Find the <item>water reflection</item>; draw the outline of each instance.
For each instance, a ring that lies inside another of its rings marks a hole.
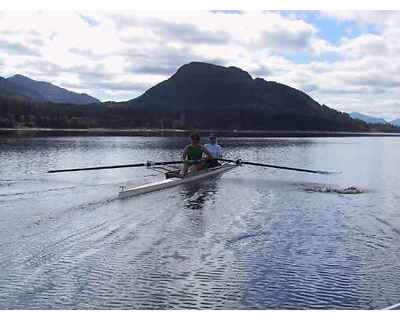
[[[202,209],[207,202],[212,201],[215,197],[217,190],[217,181],[215,179],[208,181],[197,181],[192,183],[184,184],[182,188],[181,194],[186,208],[196,210]]]

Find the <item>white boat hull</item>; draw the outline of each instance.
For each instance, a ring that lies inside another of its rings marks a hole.
[[[138,195],[146,193],[165,189],[173,187],[182,184],[198,180],[209,177],[215,176],[231,170],[238,166],[234,164],[224,164],[218,167],[207,169],[206,170],[191,174],[182,178],[177,177],[166,179],[165,180],[127,189],[122,189],[119,193],[119,198],[124,198]]]

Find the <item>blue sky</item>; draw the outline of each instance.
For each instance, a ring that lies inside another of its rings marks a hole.
[[[131,99],[141,94],[147,89],[171,76],[181,65],[194,61],[202,61],[228,66],[236,66],[247,71],[253,76],[283,83],[304,91],[320,103],[345,112],[356,111],[389,119],[400,118],[400,105],[398,101],[400,82],[400,44],[400,15],[398,11],[230,11],[219,10],[215,11],[171,12],[88,12],[84,11],[52,12],[0,12],[0,76],[6,77],[18,73],[40,80],[48,81],[74,91],[85,92],[101,99],[119,101]]]
[[[357,21],[351,20],[339,21],[335,18],[322,15],[319,11],[281,11],[282,15],[288,17],[294,16],[299,18],[317,27],[319,35],[324,39],[328,41],[333,44],[338,44],[343,37],[347,37],[354,38],[368,32],[369,33],[374,33],[375,31],[373,24],[360,25]]]

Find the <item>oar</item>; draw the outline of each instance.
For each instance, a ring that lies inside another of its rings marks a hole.
[[[338,174],[341,172],[333,172],[317,170],[313,170],[297,168],[281,166],[252,162],[239,160],[223,159],[217,159],[220,161],[228,162],[232,163],[241,164],[253,165],[256,166],[273,168],[280,169],[296,171],[311,173],[320,174]]]
[[[51,170],[46,172],[49,173],[58,173],[63,172],[82,171],[96,170],[111,169],[121,168],[134,167],[148,167],[157,165],[161,165],[180,164],[186,161],[178,161],[158,162],[151,162],[149,161],[144,163],[129,164],[123,165],[103,166],[94,167],[78,168],[67,169]]]

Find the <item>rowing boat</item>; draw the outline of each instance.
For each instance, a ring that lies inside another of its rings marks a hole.
[[[155,182],[127,189],[125,186],[121,186],[121,189],[119,193],[119,198],[125,198],[142,194],[165,189],[173,187],[182,184],[191,182],[202,179],[207,178],[218,175],[231,170],[237,167],[237,164],[223,164],[222,166],[207,169],[187,175],[182,177],[176,176],[177,177],[168,178],[162,181]]]

